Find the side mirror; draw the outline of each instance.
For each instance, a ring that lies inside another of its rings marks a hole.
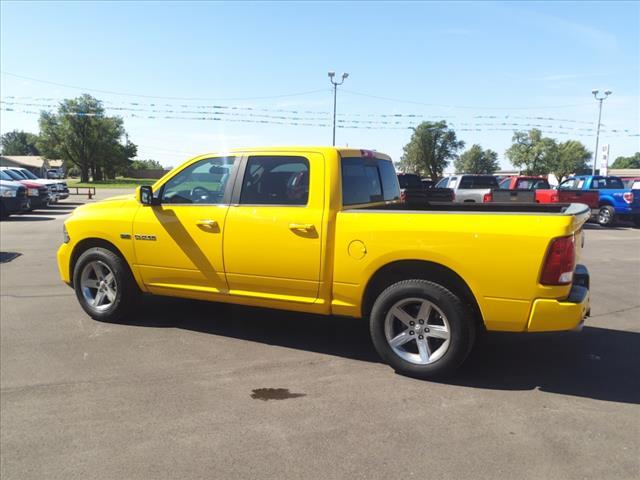
[[[138,186],[137,197],[138,201],[143,205],[149,206],[155,204],[154,200],[153,193],[151,186]]]

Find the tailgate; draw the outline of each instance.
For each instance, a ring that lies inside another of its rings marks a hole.
[[[585,204],[592,208],[597,208],[599,204],[599,192],[596,190],[558,190],[559,200],[560,203],[580,203]]]
[[[535,200],[535,192],[532,190],[507,190],[502,189],[498,190],[493,190],[492,195],[492,201],[502,203],[533,203]]]
[[[448,188],[432,188],[425,191],[428,202],[452,202],[454,199],[454,193],[452,189]]]

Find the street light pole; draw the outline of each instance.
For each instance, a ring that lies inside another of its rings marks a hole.
[[[594,159],[592,171],[592,175],[595,175],[596,168],[598,155],[599,141],[599,136],[601,123],[602,107],[603,101],[612,93],[609,89],[604,92],[604,96],[598,97],[599,90],[595,89],[591,92],[594,96],[594,97],[599,103],[599,111],[597,127],[596,142],[594,155]]]
[[[337,93],[337,86],[342,85],[344,81],[350,75],[347,73],[342,73],[342,80],[339,82],[334,81],[335,72],[331,71],[327,73],[333,88],[334,92],[333,101],[334,99],[333,106],[333,126],[332,145],[335,146],[336,115]]]

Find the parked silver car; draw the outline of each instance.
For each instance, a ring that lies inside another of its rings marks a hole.
[[[52,193],[52,197],[51,201],[55,203],[60,200],[65,199],[69,197],[69,190],[66,182],[58,180],[48,179],[43,179],[37,176],[27,169],[20,167],[0,167],[0,169],[10,170],[18,174],[26,180],[30,180],[43,185],[50,186]]]
[[[492,198],[492,190],[500,188],[499,187],[496,177],[491,175],[460,174],[441,179],[436,185],[436,188],[449,188],[455,191],[455,203],[483,203],[490,202]]]

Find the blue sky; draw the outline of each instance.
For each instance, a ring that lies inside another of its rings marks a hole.
[[[338,118],[344,126],[366,128],[337,128],[337,144],[382,150],[398,160],[410,135],[409,125],[422,119],[447,119],[469,147],[474,143],[496,150],[505,169],[510,166],[504,155],[514,129],[527,129],[535,125],[558,140],[579,139],[593,151],[598,107],[590,93],[593,88],[610,89],[615,93],[604,104],[601,143],[610,144],[613,158],[640,150],[640,98],[640,2],[441,3],[397,2],[250,3],[164,2],[1,2],[1,108],[0,127],[2,133],[16,128],[37,132],[37,114],[28,114],[87,91],[105,102],[109,114],[122,114],[131,140],[139,146],[139,158],[153,158],[170,167],[195,154],[244,146],[283,144],[330,144],[332,95],[326,71],[351,74],[338,93]],[[212,105],[229,107],[216,115]]]

